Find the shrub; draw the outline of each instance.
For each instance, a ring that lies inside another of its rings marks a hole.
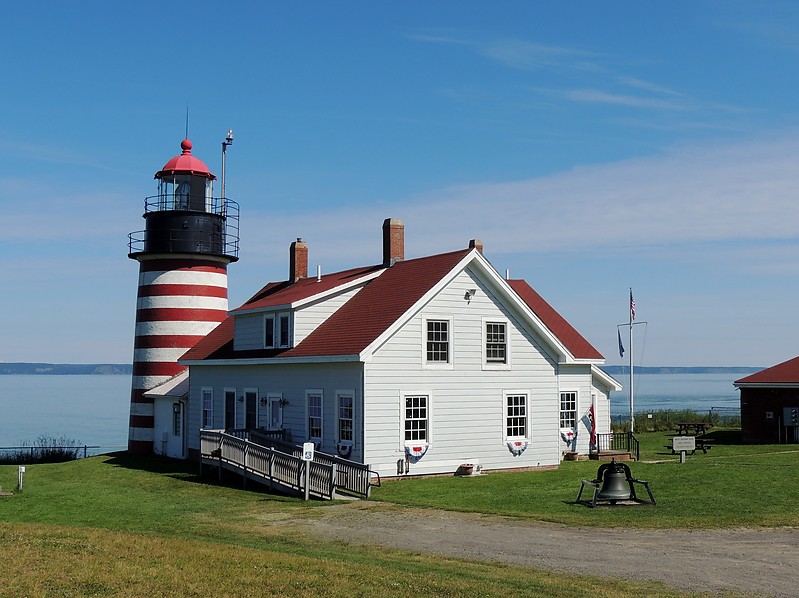
[[[58,438],[42,435],[32,442],[28,441],[23,442],[22,447],[13,449],[7,449],[4,453],[0,453],[0,464],[22,464],[55,463],[71,461],[79,458],[79,451],[84,448],[76,440],[63,436]]]
[[[689,410],[667,410],[636,412],[634,417],[635,423],[635,430],[639,432],[650,431],[673,431],[678,422],[697,422],[706,421],[716,426],[728,428],[740,428],[741,423],[740,414],[721,414],[717,411],[698,411],[687,409]],[[612,420],[612,432],[626,432],[629,427],[629,416],[614,416]]]

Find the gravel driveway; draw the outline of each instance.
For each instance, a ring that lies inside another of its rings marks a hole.
[[[431,553],[474,560],[493,561],[594,575],[658,581],[683,590],[712,592],[733,591],[759,596],[799,596],[799,530],[794,528],[711,530],[633,530],[586,528],[522,521],[498,517],[431,510],[408,509],[377,503],[355,502],[319,508],[314,518],[293,521],[303,532],[322,539],[392,547],[420,553]]]

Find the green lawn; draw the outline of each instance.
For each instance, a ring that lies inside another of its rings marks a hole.
[[[649,482],[657,503],[656,507],[614,508],[591,509],[574,503],[583,479],[595,479],[599,463],[595,461],[563,462],[557,470],[505,473],[494,472],[474,477],[442,477],[389,481],[374,493],[374,499],[403,505],[496,514],[573,525],[603,526],[635,526],[645,528],[678,528],[799,525],[799,502],[794,499],[799,492],[799,445],[740,445],[735,431],[715,431],[710,435],[718,442],[706,453],[689,454],[684,465],[664,447],[672,436],[659,432],[636,435],[641,441],[642,461],[629,463],[633,476]]]
[[[568,574],[566,582],[562,574],[492,563],[480,563],[378,548],[326,543],[297,533],[291,526],[292,518],[313,517],[330,503],[311,502],[219,485],[198,478],[196,464],[112,455],[59,464],[27,466],[24,492],[0,499],[0,596],[383,596],[506,596],[601,597],[643,595],[660,597],[685,595],[655,583],[629,582]],[[0,466],[0,483],[6,491],[16,486],[17,466]],[[385,501],[391,489],[404,488],[404,483],[387,484],[378,494]],[[528,485],[528,474],[516,474],[520,483]],[[435,485],[440,480],[421,480],[415,483]],[[545,486],[544,477],[533,478]]]
[[[291,520],[319,514],[329,503],[302,500],[216,484],[197,476],[197,465],[163,459],[138,459],[119,454],[57,464],[27,466],[24,492],[0,499],[0,596],[245,596],[250,595],[299,596],[406,596],[410,595],[467,596],[545,595],[550,596],[682,596],[655,583],[634,583],[571,575],[565,585],[563,576],[545,571],[317,541],[292,530]],[[597,461],[564,462],[558,470],[488,474],[466,478],[453,476],[389,481],[374,491],[374,499],[410,508],[420,507],[480,512],[573,525],[662,527],[799,526],[799,507],[793,498],[799,490],[799,445],[748,446],[737,444],[735,432],[716,431],[712,435],[719,442],[706,454],[689,455],[684,465],[664,447],[669,437],[663,433],[642,434],[642,461],[630,464],[634,476],[650,481],[658,506],[590,509],[574,502],[582,479],[596,476]],[[14,490],[17,478],[17,466],[0,466],[0,486]]]

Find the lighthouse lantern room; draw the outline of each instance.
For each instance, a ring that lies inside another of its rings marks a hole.
[[[185,458],[186,415],[184,403],[174,390],[185,387],[186,368],[177,362],[185,352],[217,326],[227,315],[227,264],[238,260],[238,203],[223,197],[213,197],[213,182],[217,179],[203,162],[193,155],[191,141],[185,138],[181,144],[181,153],[171,159],[155,175],[158,185],[158,195],[145,198],[145,230],[129,233],[129,257],[140,263],[136,317],[128,449],[132,453],[145,454],[155,453]],[[169,401],[169,409],[159,408],[159,400]]]

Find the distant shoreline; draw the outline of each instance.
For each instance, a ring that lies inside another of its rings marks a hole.
[[[61,364],[20,362],[18,363],[0,363],[0,375],[132,375],[132,364]],[[763,369],[759,367],[743,366],[726,367],[722,366],[648,366],[646,367],[636,367],[634,371],[639,374],[748,374],[757,372]],[[626,374],[629,370],[628,366],[608,365],[601,368],[610,375],[619,375]]]
[[[0,363],[0,375],[132,375],[132,364],[67,364],[33,363],[18,362],[20,363]]]
[[[637,374],[748,374],[760,371],[765,368],[760,367],[746,366],[733,366],[729,367],[721,366],[695,366],[691,367],[669,366],[635,366],[634,371]],[[629,371],[629,366],[622,366],[615,365],[611,366],[600,366],[605,372],[612,375],[627,374]]]

